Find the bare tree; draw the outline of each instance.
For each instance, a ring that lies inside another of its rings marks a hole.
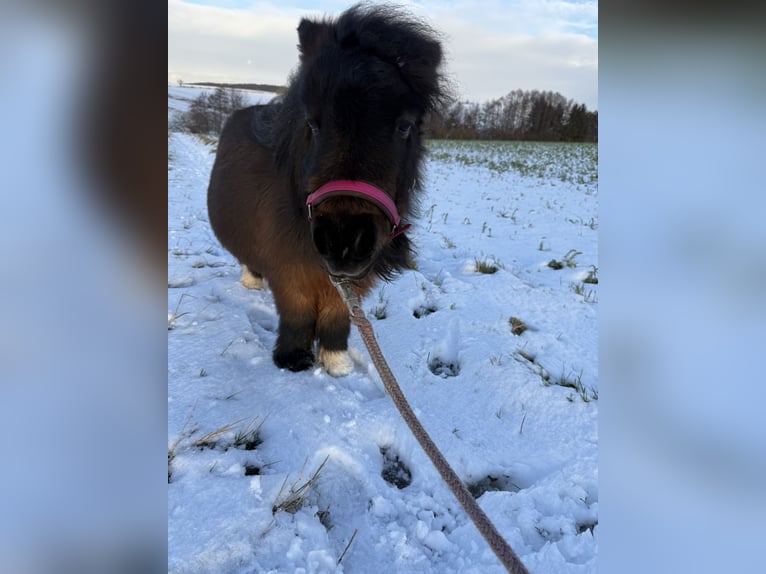
[[[246,106],[247,102],[241,92],[232,88],[218,87],[213,93],[204,92],[192,101],[188,110],[180,116],[178,123],[180,127],[193,133],[216,135],[220,134],[226,120],[231,113]]]

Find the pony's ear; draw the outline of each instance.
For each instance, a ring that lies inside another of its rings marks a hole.
[[[326,22],[319,22],[303,18],[298,26],[299,48],[301,61],[304,62],[318,54],[320,50],[332,41],[333,35],[333,26]]]

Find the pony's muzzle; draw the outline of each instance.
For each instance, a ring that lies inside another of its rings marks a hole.
[[[312,240],[328,272],[334,276],[358,279],[366,275],[372,265],[376,252],[377,229],[372,216],[367,214],[360,214],[341,217],[315,217],[312,221]]]

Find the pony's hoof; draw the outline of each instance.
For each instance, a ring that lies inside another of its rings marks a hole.
[[[346,376],[353,371],[353,362],[347,350],[335,351],[331,351],[319,348],[319,363],[323,366],[327,373],[334,377]]]
[[[281,368],[285,368],[291,371],[296,372],[310,369],[314,364],[314,356],[312,352],[304,349],[294,349],[287,351],[275,350],[273,354],[273,360],[277,367]]]

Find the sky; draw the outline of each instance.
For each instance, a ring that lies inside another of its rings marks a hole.
[[[442,34],[446,57],[446,71],[457,88],[460,99],[481,102],[500,97],[515,89],[556,91],[594,110],[598,108],[598,3],[590,0],[409,0],[399,2],[416,15],[425,19]],[[204,81],[262,83],[284,85],[290,72],[298,63],[296,27],[303,16],[337,15],[353,3],[347,0],[303,1],[213,0],[168,0],[168,79],[169,83]]]

